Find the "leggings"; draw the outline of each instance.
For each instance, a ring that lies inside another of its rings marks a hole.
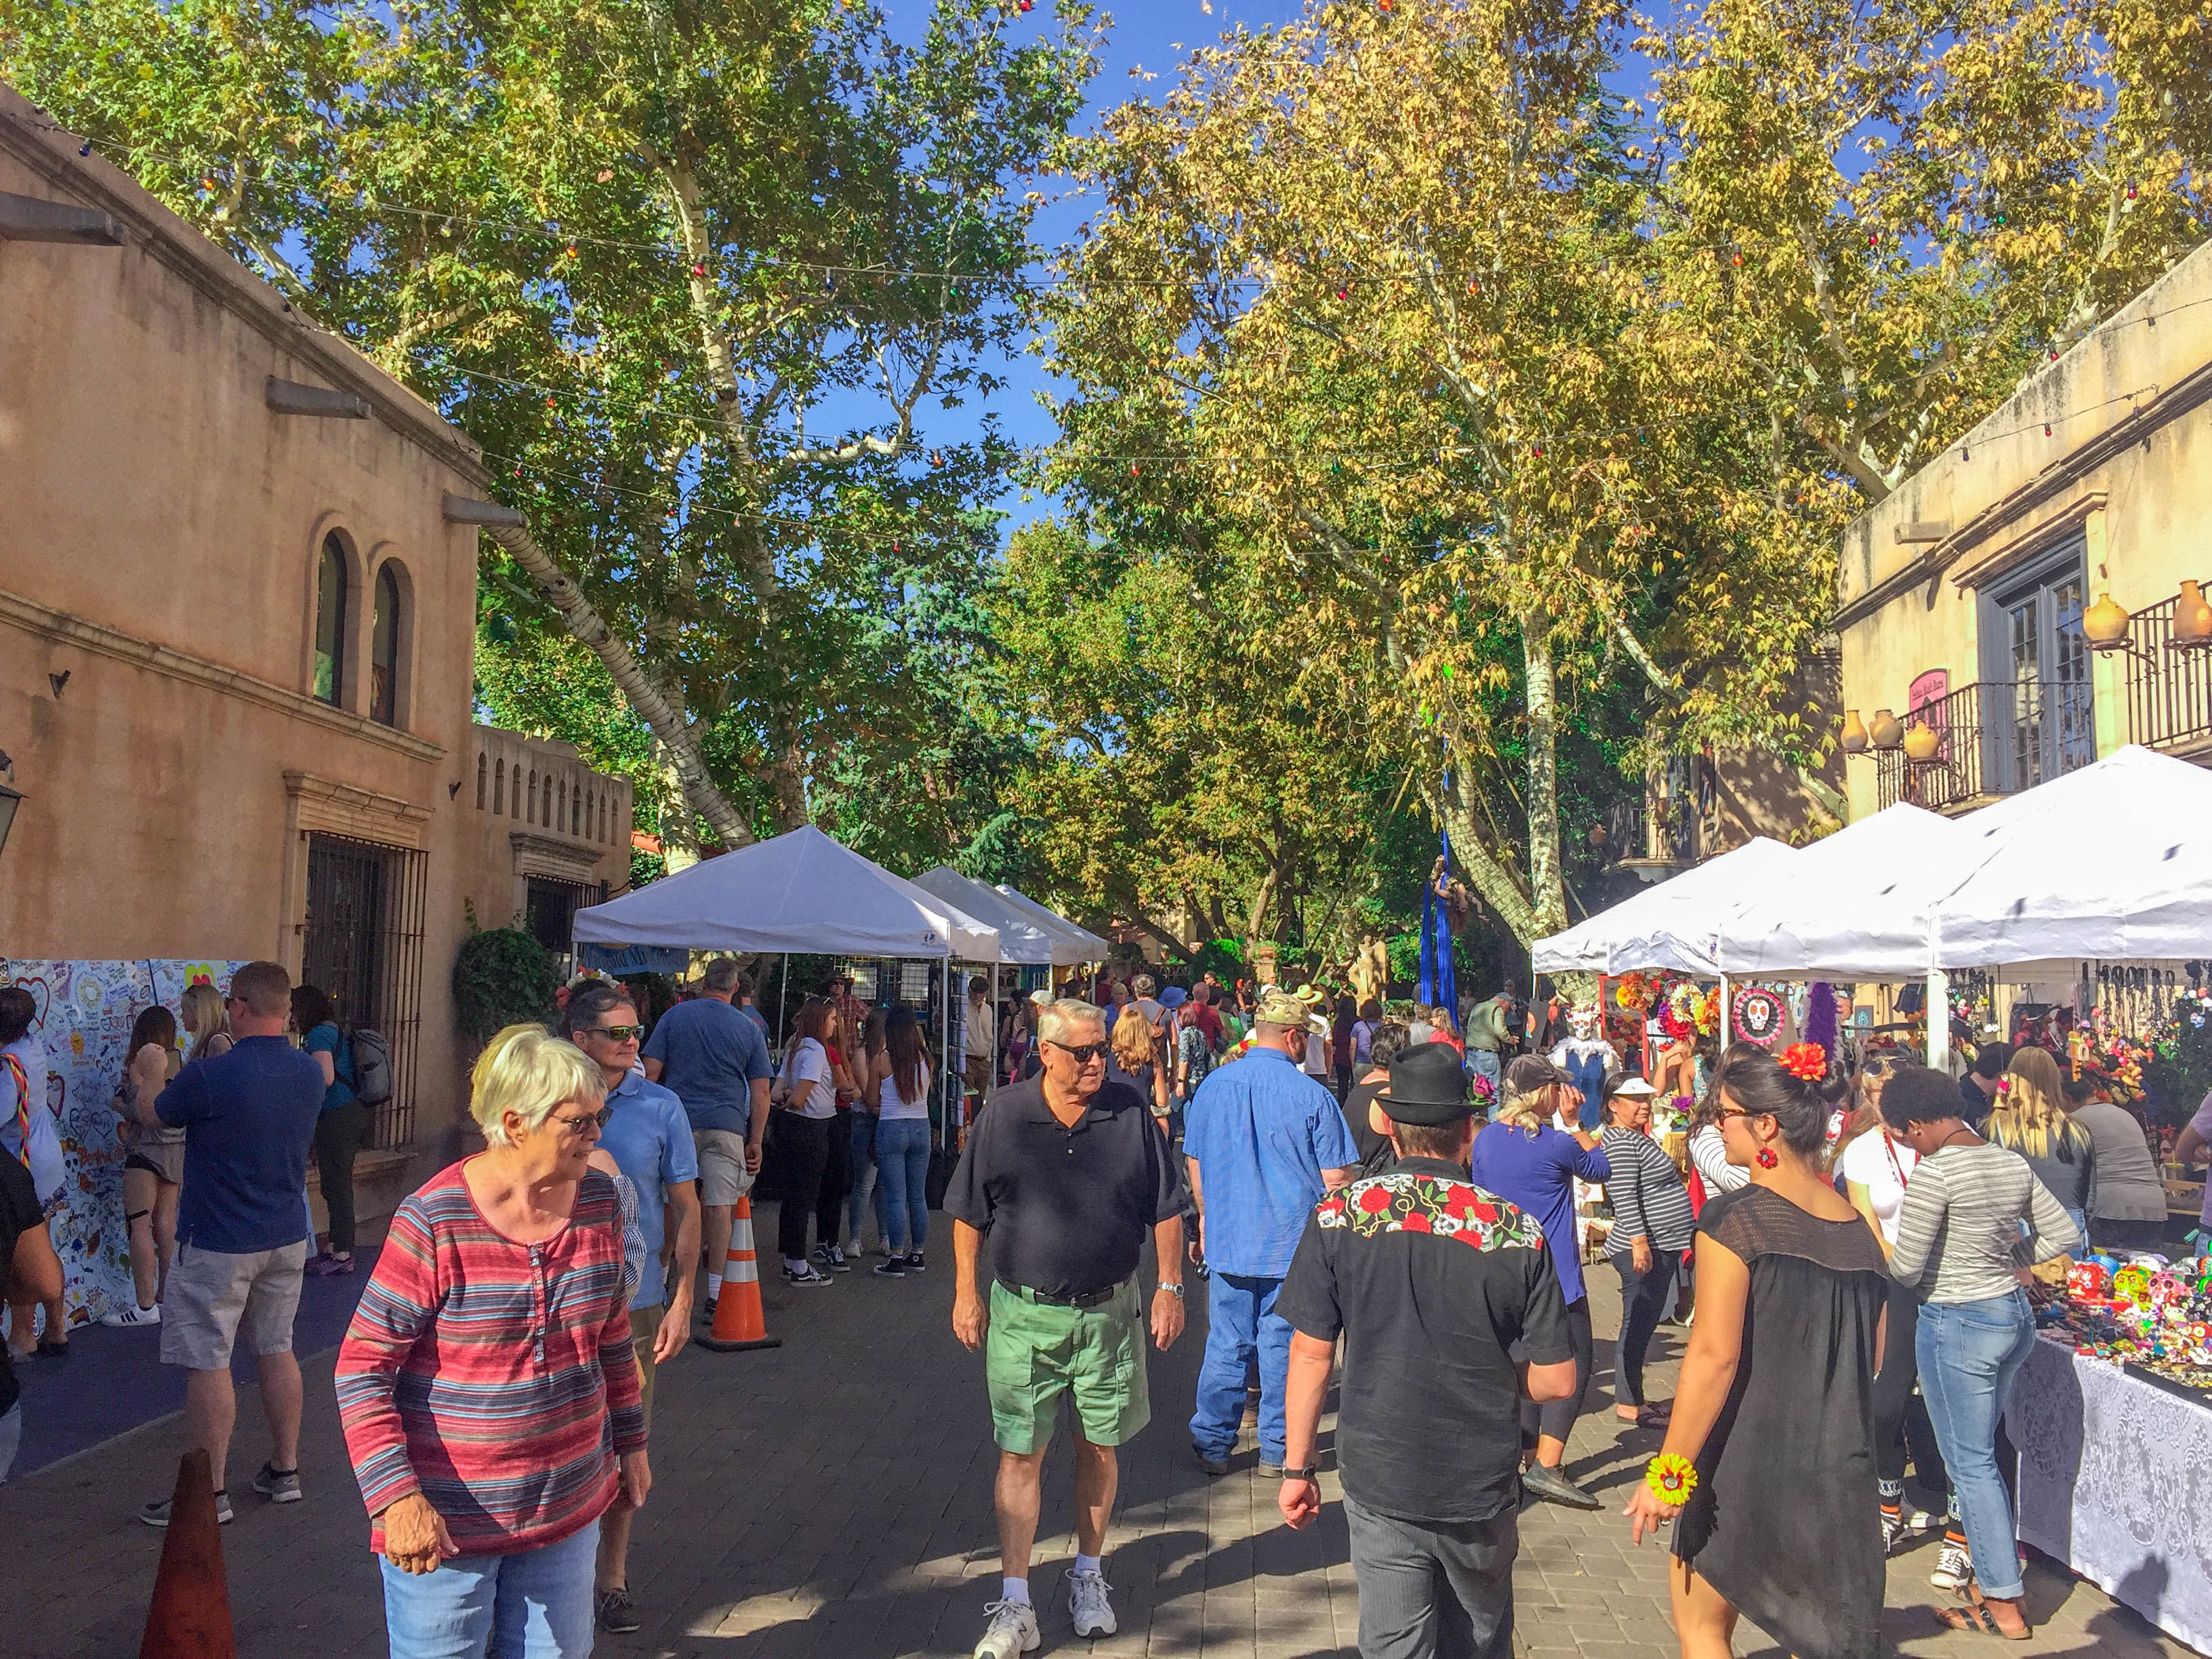
[[[1873,1395],[1874,1430],[1878,1479],[1887,1483],[1904,1480],[1908,1454],[1923,1486],[1940,1494],[1947,1490],[1948,1480],[1945,1466],[1925,1405],[1915,1392],[1917,1373],[1916,1339],[1919,1301],[1914,1291],[1893,1280],[1888,1287],[1883,1367],[1875,1379]]]
[[[805,1260],[810,1219],[817,1218],[830,1153],[834,1120],[809,1118],[781,1109],[775,1116],[783,1191],[779,1208],[779,1252],[788,1262]]]
[[[1652,1249],[1652,1269],[1640,1274],[1633,1267],[1632,1255],[1625,1250],[1610,1256],[1622,1282],[1623,1321],[1614,1355],[1614,1400],[1618,1406],[1639,1407],[1645,1404],[1642,1378],[1649,1346],[1674,1286],[1684,1254],[1683,1250]]]
[[[356,1101],[320,1112],[315,1126],[314,1146],[319,1183],[329,1220],[330,1251],[339,1255],[351,1253],[356,1243],[356,1224],[353,1177],[354,1164],[369,1128],[369,1108]]]
[[[1566,1441],[1581,1412],[1594,1366],[1594,1334],[1589,1302],[1586,1296],[1568,1304],[1566,1310],[1576,1368],[1575,1392],[1566,1399],[1540,1404],[1523,1399],[1520,1403],[1521,1437],[1523,1449],[1532,1446],[1539,1437]]]
[[[854,1109],[840,1106],[830,1121],[824,1168],[816,1212],[816,1236],[817,1245],[837,1245],[842,1239],[847,1197],[853,1186],[854,1166],[853,1137]]]

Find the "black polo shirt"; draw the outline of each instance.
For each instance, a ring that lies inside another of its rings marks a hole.
[[[1144,1099],[1125,1085],[1105,1081],[1073,1127],[1063,1127],[1045,1103],[1042,1078],[1000,1089],[977,1119],[945,1196],[945,1212],[989,1235],[991,1274],[1002,1282],[1057,1297],[1078,1297],[1111,1287],[1134,1274],[1146,1231],[1182,1209],[1182,1184],[1173,1157]]]
[[[1520,1390],[1516,1354],[1540,1365],[1573,1358],[1565,1307],[1537,1219],[1470,1182],[1466,1169],[1443,1160],[1409,1157],[1385,1174],[1353,1182],[1321,1202],[1307,1226],[1277,1300],[1277,1311],[1298,1331],[1323,1340],[1346,1339],[1336,1441],[1344,1492],[1369,1509],[1420,1525],[1488,1520],[1518,1502]]]

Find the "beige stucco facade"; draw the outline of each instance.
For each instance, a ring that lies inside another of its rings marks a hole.
[[[1838,613],[1843,706],[1870,725],[1880,708],[1906,716],[1915,684],[1940,672],[1953,691],[1974,684],[2019,685],[2011,633],[2029,631],[2017,608],[2033,602],[2039,570],[2079,569],[2083,605],[2107,594],[2134,616],[2130,653],[2088,653],[2062,639],[2054,657],[2047,613],[2037,692],[2049,732],[2069,721],[2079,732],[2043,744],[2062,769],[2134,740],[2194,757],[2212,744],[2212,687],[2203,660],[2166,648],[2164,616],[2183,579],[2212,579],[2212,433],[2203,407],[2212,398],[2212,246],[2200,248],[2056,362],[2045,362],[2000,409],[1851,526],[1842,548]],[[1954,706],[1962,721],[1979,709],[1999,711],[1981,771],[1930,791],[1930,803],[1958,811],[2034,780],[2002,752],[2021,724],[2009,689]],[[1853,758],[1847,771],[1852,817],[1873,812],[1910,773],[1899,757]],[[2068,609],[2073,592],[2045,586],[2045,613]],[[2051,682],[2079,672],[2087,690],[2060,692]]]
[[[483,497],[487,481],[475,446],[399,384],[294,310],[277,294],[5,88],[0,88],[0,191],[107,214],[118,244],[0,237],[0,740],[24,799],[0,860],[0,957],[276,957],[300,975],[317,953],[360,972],[360,1018],[404,1027],[410,1097],[382,1126],[415,1167],[449,1149],[465,1101],[448,982],[471,910],[483,927],[510,926],[527,915],[532,876],[586,892],[626,884],[630,825],[628,786],[590,773],[571,750],[477,726],[471,719],[477,532],[445,519],[446,496]],[[343,561],[348,596],[327,698],[318,696],[318,629],[325,551]],[[476,781],[496,763],[544,774],[547,799],[482,799]],[[337,414],[284,412],[275,381],[342,394]]]

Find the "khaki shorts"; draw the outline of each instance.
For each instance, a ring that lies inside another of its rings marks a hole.
[[[985,1057],[969,1055],[965,1058],[964,1079],[967,1087],[980,1096],[988,1096],[993,1087],[992,1062]]]
[[[1060,1395],[1070,1393],[1081,1437],[1097,1446],[1116,1446],[1130,1439],[1150,1421],[1143,1304],[1133,1276],[1105,1304],[1079,1310],[1031,1301],[1020,1291],[994,1282],[991,1291],[986,1348],[988,1385],[996,1442],[1005,1451],[1028,1455],[1049,1443]]]
[[[665,1304],[647,1308],[632,1308],[629,1313],[634,1347],[640,1376],[641,1395],[641,1402],[647,1426],[650,1427],[657,1369],[653,1356],[654,1343],[665,1311]]]
[[[160,1345],[161,1363],[207,1371],[228,1369],[235,1342],[242,1337],[250,1351],[258,1356],[289,1352],[309,1243],[304,1240],[276,1249],[249,1254],[216,1252],[179,1243],[163,1292]]]
[[[699,1171],[700,1200],[705,1206],[732,1206],[750,1192],[755,1176],[746,1170],[744,1157],[747,1137],[740,1132],[719,1129],[695,1130],[693,1135]]]

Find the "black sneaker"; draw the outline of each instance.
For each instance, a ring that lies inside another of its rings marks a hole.
[[[1209,1476],[1224,1476],[1231,1471],[1228,1458],[1211,1455],[1194,1443],[1193,1449],[1194,1455],[1202,1471]]]
[[[909,1273],[921,1273],[927,1271],[924,1253],[917,1249],[905,1253],[901,1259],[905,1270]]]
[[[279,1472],[270,1463],[265,1462],[252,1480],[252,1489],[278,1505],[301,1502],[303,1492],[298,1471]]]
[[[795,1285],[813,1287],[825,1285],[833,1282],[830,1278],[811,1264],[805,1264],[796,1269],[787,1264],[783,1268],[783,1276],[787,1283]]]
[[[1578,1509],[1595,1510],[1602,1507],[1602,1499],[1569,1480],[1557,1469],[1537,1463],[1533,1463],[1522,1471],[1522,1488],[1528,1496]]]
[[[641,1628],[641,1620],[626,1587],[617,1587],[599,1593],[597,1597],[597,1618],[599,1627],[606,1632],[618,1634],[634,1633]]]
[[[878,1276],[892,1277],[904,1277],[907,1271],[902,1259],[897,1256],[892,1256],[875,1265],[872,1271]]]

